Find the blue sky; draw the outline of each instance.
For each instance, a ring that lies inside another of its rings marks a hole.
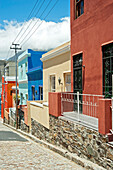
[[[0,0],[0,58],[5,58],[11,56],[12,54],[7,55],[7,51],[9,50],[12,43],[13,42],[18,43],[19,43],[22,48],[22,50],[25,50],[29,48],[31,49],[42,50],[48,50],[56,47],[70,40],[70,0],[4,0]],[[35,4],[38,1],[36,10],[34,12],[32,16],[27,20],[28,17]],[[57,1],[59,1],[58,2],[55,7],[48,16],[46,19],[45,17],[48,13],[55,3]],[[20,31],[22,31],[21,32],[18,37],[17,36],[16,42],[14,41],[16,37]],[[43,4],[41,8],[38,8],[42,5],[40,4]],[[46,8],[49,3],[49,5],[47,9]],[[38,15],[36,15],[36,14],[38,10]],[[26,30],[27,26],[28,28],[26,32]]]
[[[13,20],[17,20],[19,22],[25,21],[33,7],[36,2],[36,0],[0,0],[0,22],[1,24],[3,20],[9,20],[7,21]],[[70,0],[59,0],[53,11],[52,11],[46,20],[49,21],[53,21],[57,22],[61,19],[59,18],[68,17],[70,16]],[[42,11],[45,6],[46,5],[44,5],[42,9],[39,11],[42,12]],[[45,0],[45,4],[49,1],[50,0]],[[41,1],[43,0],[39,0],[38,4]],[[53,3],[51,3],[50,7],[51,7]],[[55,0],[52,1],[55,2]]]

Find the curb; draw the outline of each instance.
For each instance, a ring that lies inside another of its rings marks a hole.
[[[26,134],[28,133],[22,131],[19,129],[17,129],[9,125],[10,124],[3,123],[3,125],[4,125],[21,134],[22,135],[26,136],[27,137],[35,142],[43,145],[49,149],[57,153],[70,160],[83,167],[84,168],[88,169],[88,170],[92,169],[90,170],[104,170],[106,169],[90,161],[83,158],[78,157],[77,154],[72,153],[67,151],[66,150],[59,147],[51,144],[42,140],[41,140],[30,134]]]

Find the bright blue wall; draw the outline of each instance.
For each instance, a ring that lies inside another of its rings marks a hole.
[[[40,59],[45,52],[41,51],[34,51],[30,49],[28,49],[28,53],[31,53],[31,57],[28,58],[28,71],[33,68],[37,67],[38,66],[42,66],[43,64],[41,60]]]
[[[43,64],[41,60],[40,59],[44,53],[47,53],[43,51],[33,51],[29,49],[28,52],[29,53],[31,53],[31,57],[28,58],[28,74],[27,72],[28,78],[28,100],[33,100],[32,91],[32,86],[36,87],[35,88],[35,100],[40,100],[40,96],[39,87],[42,86],[43,86],[43,70],[42,68]]]
[[[35,88],[35,100],[40,100],[40,97],[39,86],[42,86],[43,84],[43,79],[42,81],[43,77],[42,79],[43,75],[43,74],[42,70],[37,70],[39,71],[36,71],[30,74],[28,74],[28,100],[33,100],[32,91],[32,86],[36,87]]]

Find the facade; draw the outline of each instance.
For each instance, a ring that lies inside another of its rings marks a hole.
[[[12,90],[12,87],[16,85],[15,81],[15,77],[11,76],[6,76],[5,79],[5,108],[7,109],[13,107]],[[2,88],[1,101],[2,105],[1,103],[1,116],[3,120],[4,116],[4,77],[2,77]]]
[[[6,63],[6,61],[4,60],[0,60],[0,116],[1,114],[1,99],[2,85],[2,77],[4,74],[4,67]]]
[[[28,59],[28,70],[27,74],[28,78],[28,100],[43,100],[43,68],[42,63],[40,59],[45,52],[43,51],[37,51],[29,50],[29,52],[31,55]]]
[[[20,101],[20,105],[26,105],[26,103],[28,99],[28,81],[27,74],[26,74],[28,71],[28,59],[30,56],[30,52],[29,54],[28,50],[24,51],[18,58],[18,75],[19,91]]]
[[[107,98],[112,96],[112,75],[113,69],[112,65],[113,55],[113,30],[112,32],[113,23],[111,22],[113,19],[112,10],[113,12],[113,0],[104,1],[98,0],[93,1],[87,0],[81,0],[77,1],[71,0],[71,67],[72,75],[71,77],[72,91],[75,92],[79,91],[80,93],[89,94],[100,94],[100,95],[104,94]]]
[[[68,42],[50,51],[42,56],[41,60],[43,63],[43,89],[44,101],[48,101],[48,92],[62,92],[71,91],[71,68],[70,51],[70,42]]]
[[[15,74],[15,61],[10,61],[12,62],[8,62],[5,67],[5,76],[15,76],[16,72]]]
[[[41,101],[28,101],[28,116],[30,121],[29,122],[29,126],[31,126],[31,119],[35,120],[39,123],[45,127],[49,129],[49,108],[52,103],[49,103],[49,92],[56,94],[57,93],[57,94],[64,91],[71,91],[71,61],[70,46],[70,42],[68,42],[42,55],[41,61],[43,62],[43,100]],[[53,107],[54,109],[54,105],[52,105]],[[57,102],[56,98],[55,101]],[[56,93],[54,93],[55,91]]]
[[[29,49],[25,51],[18,57],[18,67],[19,79],[18,77],[19,83],[19,91],[20,101],[20,105],[25,105],[27,104],[27,100],[41,100],[43,98],[42,87],[43,83],[42,82],[42,62],[40,60],[41,56],[45,53],[41,51],[34,51],[30,49]]]

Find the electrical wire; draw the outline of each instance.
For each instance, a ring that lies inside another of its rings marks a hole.
[[[29,20],[33,13],[35,11],[38,4],[39,0],[37,0],[31,11],[26,20],[26,21]],[[21,33],[23,31],[24,27],[25,24],[24,23],[21,29],[14,40],[13,43],[15,42]],[[7,60],[9,55],[11,51],[10,50],[12,49],[9,49],[6,56],[5,60]],[[10,56],[14,53],[12,52]]]
[[[37,0],[31,11],[26,20],[26,21],[30,19],[31,16],[37,5],[39,0]],[[17,35],[13,42],[14,43],[17,39],[18,37],[21,33],[24,28],[25,23],[24,25],[23,23],[23,26]]]
[[[48,16],[54,8],[58,2],[60,0],[56,0],[55,4],[54,4],[48,13],[44,18],[40,24],[39,24],[37,28],[36,26],[36,28],[32,34],[24,41],[23,40],[23,44],[22,41],[20,44],[23,46],[31,37],[37,30]],[[37,22],[38,22],[38,21],[37,20]]]
[[[19,42],[24,34],[28,29],[32,23],[34,21],[32,20],[31,20],[28,26],[24,31],[18,41]],[[43,0],[41,6],[40,6],[38,11],[37,12],[34,17],[36,17],[41,9],[45,1],[46,0]]]

